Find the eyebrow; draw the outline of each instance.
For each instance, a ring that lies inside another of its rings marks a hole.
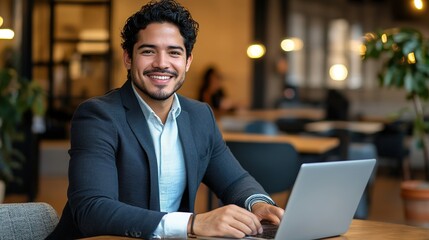
[[[156,48],[156,45],[150,44],[142,44],[136,49],[149,48]],[[184,52],[185,51],[183,47],[179,46],[168,46],[169,51],[170,50],[174,49],[176,50],[180,50]]]

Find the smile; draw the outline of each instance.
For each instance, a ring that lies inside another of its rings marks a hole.
[[[168,80],[172,77],[170,76],[153,75],[150,75],[149,77],[156,80]]]

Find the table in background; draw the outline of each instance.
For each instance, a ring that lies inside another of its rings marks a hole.
[[[358,133],[365,134],[373,134],[378,132],[383,129],[383,124],[379,122],[356,121],[319,121],[306,124],[306,130],[310,132],[317,132],[321,133],[329,131],[334,129],[341,130],[345,130]]]
[[[379,240],[383,239],[396,240],[429,240],[429,229],[415,227],[401,224],[397,224],[381,222],[364,220],[353,220],[348,231],[344,234],[340,236],[336,237],[328,238],[326,239],[333,240]],[[131,238],[115,236],[97,236],[99,237],[84,238],[87,240],[100,240],[102,239],[107,240],[134,239],[136,238]]]
[[[276,142],[280,143],[284,142],[292,144],[299,153],[306,154],[318,154],[322,155],[338,146],[339,144],[339,139],[332,137],[324,137],[301,135],[292,135],[284,134],[274,135],[254,134],[239,132],[223,132],[222,134],[225,141],[231,141],[264,142]]]

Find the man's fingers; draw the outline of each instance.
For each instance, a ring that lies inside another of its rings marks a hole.
[[[259,221],[256,217],[251,217],[244,215],[240,215],[235,217],[238,217],[234,219],[235,221],[231,223],[231,225],[241,231],[247,235],[256,235],[261,227],[261,225]]]
[[[222,236],[231,237],[242,238],[246,235],[253,235],[258,233],[262,228],[257,216],[250,212],[246,210],[235,205],[229,205],[214,210],[206,213],[198,214],[198,218],[195,219],[194,230],[197,235],[214,236]]]
[[[252,212],[261,219],[263,220],[267,220],[274,224],[278,225],[279,224],[284,213],[284,209],[268,204],[264,203],[263,203],[256,203],[252,208]]]

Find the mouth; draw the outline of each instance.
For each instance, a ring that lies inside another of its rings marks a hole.
[[[154,70],[156,71],[148,71],[144,73],[151,81],[153,83],[156,85],[163,85],[167,84],[170,80],[177,76],[178,75],[174,72],[167,71],[165,70],[160,71]]]
[[[146,75],[148,76],[155,85],[160,84],[162,85],[168,83],[173,77],[169,75],[165,75],[151,74]]]

